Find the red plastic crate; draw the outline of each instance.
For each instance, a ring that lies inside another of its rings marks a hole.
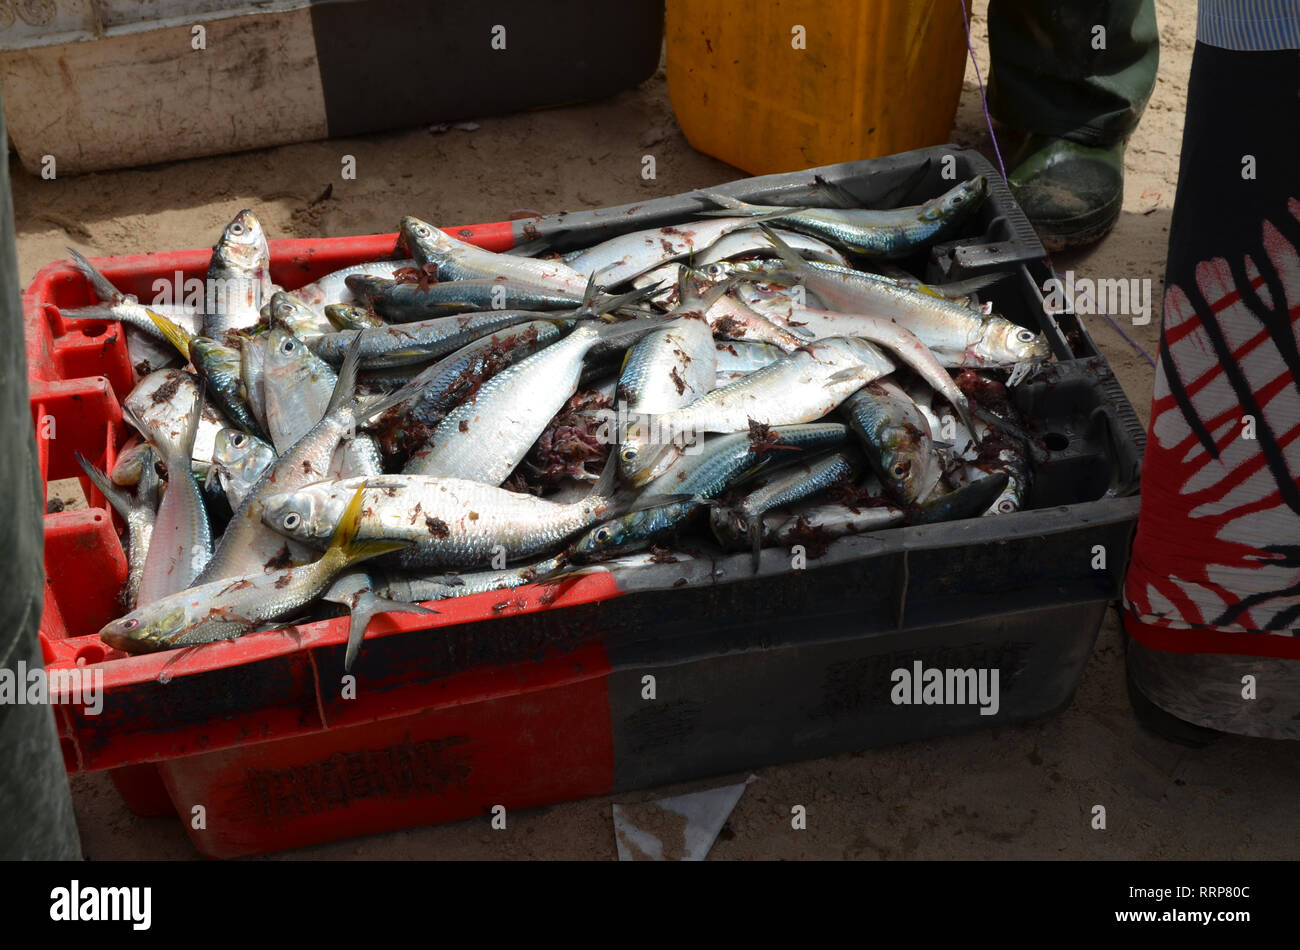
[[[129,433],[119,406],[133,385],[124,336],[117,322],[63,322],[57,310],[92,303],[93,293],[72,265],[60,261],[41,270],[23,296],[30,384],[42,482],[77,476],[91,507],[45,515],[46,592],[40,636],[47,669],[98,668],[104,672],[104,709],[95,717],[76,705],[54,706],[69,771],[109,769],[127,804],[140,816],[189,815],[196,804],[206,809],[205,829],[185,823],[200,852],[225,857],[282,849],[334,838],[475,815],[495,804],[522,807],[608,792],[613,782],[613,752],[604,679],[610,667],[594,634],[559,650],[542,649],[537,661],[469,671],[432,680],[415,669],[360,676],[356,698],[343,698],[338,656],[347,638],[346,617],[183,651],[126,657],[104,646],[95,632],[121,611],[115,600],[128,570],[115,515],[75,463],[75,452],[108,469]],[[388,615],[373,621],[367,640],[420,629],[427,631],[602,600],[619,592],[607,575],[581,578],[561,591],[539,588],[462,598],[439,605],[437,616]],[[295,288],[341,267],[390,255],[396,234],[350,238],[271,241],[273,280]],[[115,286],[146,301],[157,278],[204,277],[211,251],[196,250],[95,260]],[[452,229],[448,232],[491,250],[509,250],[521,225],[504,223]],[[516,766],[522,758],[550,765],[526,775]]]
[[[1032,435],[1063,445],[1038,460],[1030,509],[1005,516],[902,527],[838,541],[802,569],[793,569],[787,552],[764,549],[758,574],[746,554],[711,553],[573,581],[440,602],[435,616],[384,615],[373,622],[357,667],[355,698],[342,692],[346,618],[163,654],[122,657],[96,639],[127,569],[112,514],[82,477],[92,509],[46,516],[47,595],[41,642],[50,669],[86,664],[105,673],[106,697],[101,716],[72,705],[55,706],[69,770],[109,769],[123,797],[139,815],[180,814],[197,848],[207,856],[239,856],[359,834],[650,786],[1033,719],[1063,710],[1073,698],[1107,607],[1118,593],[1139,501],[1125,488],[1136,485],[1143,428],[1084,327],[1068,315],[1049,315],[1039,289],[1047,272],[1031,227],[987,162],[976,153],[945,147],[723,185],[735,197],[786,205],[815,197],[814,174],[851,188],[868,204],[926,162],[930,193],[946,190],[937,156],[956,154],[959,175],[984,174],[994,194],[963,237],[933,249],[926,276],[937,281],[1008,267],[1021,275],[994,288],[999,311],[1048,335],[1056,357],[1015,390]],[[54,308],[89,302],[82,276],[63,263],[42,270],[24,296],[33,414],[56,428],[39,446],[42,479],[80,476],[73,451],[109,467],[126,433],[118,404],[131,380],[118,324],[65,326]],[[495,251],[542,237],[561,249],[679,220],[696,209],[696,199],[681,195],[612,208],[448,231]],[[898,706],[891,700],[891,669],[914,662],[943,667],[989,666],[1002,671],[1002,703],[995,717],[972,705]],[[395,248],[394,234],[354,238],[272,242],[272,277],[291,289],[347,264],[384,257]],[[149,300],[156,277],[202,277],[209,251],[104,259],[99,266],[124,290]],[[1090,561],[1097,544],[1112,555],[1100,571]]]

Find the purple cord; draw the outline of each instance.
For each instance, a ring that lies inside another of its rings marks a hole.
[[[974,52],[969,20],[966,9],[965,0],[958,0],[962,13],[970,59],[975,71],[981,100],[988,130],[1002,178],[1006,181],[1007,175],[1004,162],[994,130],[981,73]],[[1143,356],[1154,369],[1156,363],[1149,353],[1128,334],[1115,319],[1103,310],[1091,294],[1087,294],[1088,299],[1092,301],[1098,313],[1102,315],[1130,346]],[[1056,270],[1049,254],[1045,252],[1053,276],[1064,286],[1064,280]]]
[[[962,12],[970,60],[975,69],[983,110],[1001,175],[1006,182],[1007,176],[1005,166],[996,137],[993,132],[993,125],[981,73],[974,52],[970,27],[965,0],[958,0]]]

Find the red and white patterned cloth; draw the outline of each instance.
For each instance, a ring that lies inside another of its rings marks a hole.
[[[1300,201],[1291,198],[1279,224],[1261,222],[1262,257],[1203,261],[1195,268],[1195,287],[1167,286],[1162,339],[1142,481],[1142,508],[1124,592],[1126,628],[1145,647],[1173,652],[1238,654],[1300,658],[1300,395],[1300,254],[1285,234],[1299,235]]]

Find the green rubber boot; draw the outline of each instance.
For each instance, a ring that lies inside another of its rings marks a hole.
[[[1091,147],[1064,139],[1035,135],[1028,138],[1019,152],[1008,182],[1015,198],[1035,228],[1045,247],[1052,252],[1093,243],[1105,235],[1118,220],[1123,201],[1123,143],[1105,147]]]

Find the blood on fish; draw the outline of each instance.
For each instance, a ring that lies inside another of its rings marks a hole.
[[[281,570],[288,567],[292,564],[292,557],[286,542],[280,550],[280,551],[265,563],[264,568],[268,571],[272,571]]]

